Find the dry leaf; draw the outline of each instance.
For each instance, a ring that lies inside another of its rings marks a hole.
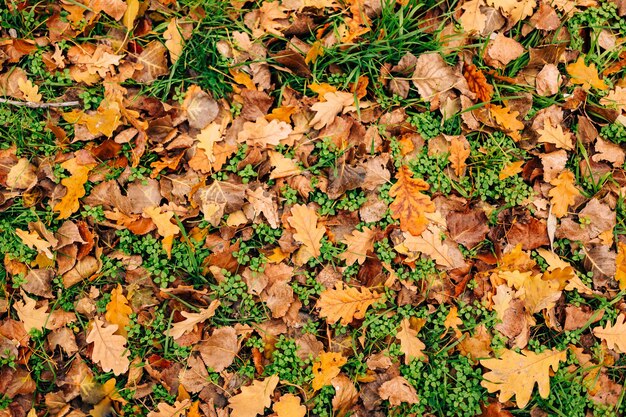
[[[363,231],[354,230],[352,234],[345,237],[343,241],[347,246],[347,249],[338,257],[346,261],[346,265],[352,265],[356,262],[362,264],[365,262],[367,253],[374,250],[374,241],[378,230],[374,228],[363,227]]]
[[[405,318],[400,322],[400,330],[396,333],[396,337],[400,342],[400,347],[403,354],[405,355],[404,362],[407,366],[413,359],[424,357],[426,355],[422,352],[426,346],[418,337],[418,330],[411,329],[411,324],[409,319]]]
[[[127,330],[124,328],[130,324],[130,315],[132,311],[125,296],[123,294],[123,290],[120,283],[111,293],[111,300],[106,306],[105,318],[108,323],[119,326],[115,333],[124,337],[127,337]]]
[[[313,257],[317,257],[321,254],[320,250],[321,246],[321,241],[326,231],[324,227],[317,226],[318,219],[315,210],[304,205],[296,205],[291,208],[291,216],[287,219],[289,223],[296,231],[296,232],[293,236],[295,240],[303,244],[308,253]]]
[[[359,319],[363,318],[368,307],[382,298],[382,295],[371,291],[368,287],[363,287],[359,290],[353,286],[344,289],[340,282],[336,289],[326,290],[321,293],[318,301],[316,307],[320,309],[319,315],[326,318],[326,320],[329,324],[333,324],[339,321],[343,325],[348,325],[354,318]]]
[[[347,358],[343,357],[341,353],[331,352],[324,352],[319,355],[319,360],[313,363],[313,373],[312,388],[316,391],[327,385],[331,384],[332,379],[339,375],[340,371],[340,367],[347,363]]]
[[[61,184],[66,187],[66,194],[62,197],[61,201],[54,206],[53,210],[59,212],[58,219],[66,219],[80,208],[79,199],[86,194],[84,186],[88,179],[88,174],[95,164],[80,164],[77,158],[72,158],[62,163],[61,167],[69,171],[71,176],[61,180]]]
[[[223,327],[214,330],[211,336],[206,340],[201,343],[198,349],[205,364],[215,372],[220,372],[230,366],[234,360],[238,351],[237,335],[235,329],[231,327]]]
[[[626,87],[620,86],[616,86],[614,90],[609,92],[608,94],[600,99],[600,104],[608,107],[615,108],[622,112],[626,111]]]
[[[178,339],[188,332],[192,331],[196,325],[205,321],[214,316],[216,310],[220,304],[219,300],[215,300],[205,309],[201,309],[198,313],[180,312],[186,319],[180,322],[174,323],[168,333],[169,336],[175,339]]]
[[[403,166],[398,170],[397,177],[397,182],[393,185],[389,191],[389,196],[394,197],[394,201],[389,205],[393,218],[400,220],[400,229],[410,233],[414,236],[418,236],[425,230],[429,220],[425,217],[425,213],[433,213],[435,210],[435,206],[428,196],[420,192],[430,189],[428,183],[420,179],[412,178],[412,173],[408,166]]]
[[[524,124],[517,119],[519,112],[513,110],[507,106],[504,107],[492,104],[489,109],[491,114],[499,126],[516,141],[520,140],[522,138],[518,132],[524,128]]]
[[[336,92],[328,92],[323,95],[325,101],[321,101],[311,106],[311,109],[316,112],[314,117],[309,124],[312,127],[319,130],[332,123],[336,116],[347,107],[354,105],[355,101],[355,97],[353,93],[334,91]]]
[[[460,177],[464,175],[467,166],[466,161],[470,155],[470,151],[469,147],[465,148],[465,141],[461,140],[456,137],[453,137],[451,142],[449,160],[454,171],[457,176]]]
[[[184,47],[184,39],[181,33],[181,29],[178,24],[178,19],[174,19],[176,18],[170,20],[165,31],[163,33],[163,37],[165,40],[165,45],[168,50],[170,54],[170,59],[172,64],[176,63],[182,52]]]
[[[448,65],[444,60],[439,53],[434,52],[420,55],[417,60],[411,80],[418,90],[420,96],[426,100],[431,101],[436,94],[449,90],[460,84],[460,79],[454,68]]]
[[[48,307],[48,303],[46,300],[39,309],[36,306],[36,300],[32,299],[22,292],[22,301],[16,301],[14,305],[16,311],[19,318],[22,322],[26,331],[37,330],[41,331],[45,328],[49,318]]]
[[[304,417],[307,411],[306,407],[300,403],[300,398],[292,394],[286,394],[281,396],[279,401],[275,402],[272,407],[274,411],[277,415],[277,417]]]
[[[137,63],[141,65],[141,68],[135,71],[132,78],[136,81],[142,83],[151,83],[159,77],[169,73],[166,56],[167,48],[158,41],[155,40],[149,43],[138,56],[136,56]]]
[[[572,150],[574,149],[573,138],[570,132],[565,132],[561,125],[553,126],[549,119],[544,119],[544,128],[537,131],[539,135],[538,141],[541,143],[551,143],[555,145],[561,149]]]
[[[152,411],[148,413],[147,417],[183,417],[187,415],[186,410],[191,406],[191,402],[188,398],[181,401],[177,401],[172,405],[164,402],[160,402],[157,406],[158,411]]]
[[[575,203],[576,199],[580,194],[580,193],[574,184],[574,175],[570,170],[565,170],[549,183],[555,187],[549,191],[549,195],[551,198],[552,212],[558,219],[568,214],[569,206]]]
[[[246,143],[250,146],[258,146],[265,147],[276,146],[280,144],[280,141],[286,139],[292,132],[292,127],[287,123],[275,119],[269,122],[263,117],[258,117],[254,123],[250,122],[244,123],[243,128],[238,135],[238,141],[241,143]]]
[[[54,256],[50,249],[52,248],[53,244],[46,240],[42,239],[36,231],[30,231],[28,232],[18,228],[16,228],[15,231],[16,235],[21,239],[24,244],[32,249],[34,249],[38,252],[43,254],[50,259],[54,259]]]
[[[594,335],[607,343],[607,347],[620,353],[626,353],[626,315],[622,313],[617,318],[613,326],[608,323],[603,327],[598,326],[593,329],[593,333]]]
[[[130,353],[126,346],[127,341],[125,337],[115,334],[118,329],[118,325],[110,324],[104,327],[105,322],[101,321],[99,318],[95,317],[91,330],[86,338],[86,342],[94,344],[92,356],[92,360],[100,365],[104,372],[112,371],[116,375],[121,375],[127,372],[130,364],[129,357]]]
[[[616,258],[616,268],[615,279],[619,284],[620,291],[626,289],[626,245],[622,242],[617,242],[618,251]]]
[[[378,389],[378,392],[382,400],[388,400],[391,406],[398,406],[404,403],[413,404],[417,404],[419,401],[415,388],[402,376],[397,376],[383,383]]]
[[[29,80],[18,79],[18,89],[22,92],[24,96],[24,100],[31,102],[37,103],[41,102],[42,96],[38,91],[38,86],[34,84]]]
[[[604,81],[599,78],[597,69],[593,62],[589,66],[585,65],[585,56],[581,54],[575,63],[567,65],[566,70],[571,77],[570,81],[574,84],[581,84],[583,89],[588,90],[593,87],[599,90],[606,90],[609,88]]]
[[[254,380],[250,386],[243,386],[240,393],[230,398],[228,407],[232,409],[229,417],[255,417],[260,414],[262,416],[265,412],[265,408],[269,407],[272,402],[271,397],[279,381],[277,374],[261,380]]]
[[[423,231],[421,235],[417,237],[405,232],[404,235],[405,239],[403,243],[406,248],[413,252],[419,252],[430,257],[439,265],[448,269],[453,269],[461,267],[465,264],[464,258],[457,247],[449,244],[444,240],[441,239],[441,231],[436,227],[430,226],[427,230]]]

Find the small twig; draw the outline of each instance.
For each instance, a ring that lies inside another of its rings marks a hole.
[[[63,107],[74,107],[80,105],[80,101],[73,101],[53,103],[41,103],[25,101],[18,101],[0,98],[0,103],[4,103],[16,106],[22,106],[32,108],[40,108]]]

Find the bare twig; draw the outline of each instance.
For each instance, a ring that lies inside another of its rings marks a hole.
[[[0,103],[4,103],[16,106],[22,106],[32,108],[41,108],[64,107],[74,107],[80,105],[80,101],[72,101],[53,103],[42,103],[23,101],[18,101],[0,98]]]

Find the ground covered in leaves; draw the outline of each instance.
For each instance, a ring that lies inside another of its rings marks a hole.
[[[436,0],[231,0],[2,0],[0,7],[0,295],[0,416],[28,417],[139,416],[155,417],[532,416],[623,416],[626,357],[626,171],[626,3],[622,0],[475,0],[443,2]]]

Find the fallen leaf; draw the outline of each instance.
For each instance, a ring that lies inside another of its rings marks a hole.
[[[313,363],[313,373],[312,388],[316,391],[327,385],[331,384],[332,379],[339,375],[341,366],[345,365],[347,362],[347,358],[343,357],[341,353],[331,352],[324,352],[320,354],[318,361]]]
[[[620,290],[626,289],[626,245],[622,241],[617,243],[618,250],[616,258],[616,267],[615,280],[618,281]]]
[[[524,128],[524,124],[517,119],[519,112],[511,109],[507,106],[501,106],[492,104],[489,108],[491,114],[495,120],[514,140],[518,141],[522,138],[518,132]]]
[[[300,403],[300,398],[292,394],[286,394],[281,396],[279,401],[275,402],[272,407],[274,412],[277,414],[277,417],[304,417],[307,411],[306,407]]]
[[[460,81],[459,76],[454,69],[446,63],[439,53],[426,53],[419,56],[416,63],[415,70],[411,78],[421,97],[431,102],[435,95],[449,90],[458,85]]]
[[[403,354],[405,355],[404,362],[407,366],[413,359],[424,357],[425,355],[422,351],[427,347],[418,337],[418,330],[411,329],[411,324],[409,319],[405,318],[400,323],[400,330],[396,333],[396,337],[400,342],[400,348]]]
[[[31,102],[37,103],[41,102],[42,96],[38,90],[38,86],[33,84],[30,80],[26,80],[18,79],[18,89],[22,92],[24,96],[24,100]]]
[[[451,142],[449,160],[454,171],[457,176],[460,177],[464,175],[467,167],[466,160],[470,155],[470,151],[469,147],[465,147],[465,142],[455,137],[453,137]]]
[[[223,327],[215,329],[210,337],[201,343],[198,349],[206,366],[216,372],[221,372],[232,364],[238,351],[237,336],[234,327]]]
[[[553,126],[551,122],[547,118],[544,122],[544,128],[537,131],[539,135],[538,141],[541,143],[551,143],[555,145],[561,149],[572,150],[574,149],[573,138],[570,132],[565,132],[561,125]]]
[[[207,309],[202,309],[197,313],[181,312],[181,315],[185,317],[185,320],[173,324],[168,333],[169,336],[175,339],[178,339],[188,332],[192,331],[196,325],[205,321],[214,316],[216,310],[220,304],[219,300],[213,300]]]
[[[260,414],[263,415],[266,408],[270,406],[272,402],[271,398],[276,387],[279,381],[279,376],[273,375],[263,380],[254,380],[250,386],[243,386],[240,393],[230,398],[228,407],[232,409],[230,417],[255,417]]]
[[[339,321],[343,326],[348,325],[354,318],[359,319],[363,318],[368,307],[382,298],[382,295],[372,291],[366,287],[362,287],[360,290],[354,287],[348,287],[344,289],[342,285],[338,285],[336,289],[325,290],[321,293],[318,301],[316,307],[320,309],[320,317],[324,317],[329,324],[333,324]]]
[[[568,214],[569,206],[575,203],[576,199],[580,194],[579,190],[574,186],[574,174],[568,170],[564,170],[560,175],[549,183],[555,187],[549,191],[549,195],[551,198],[552,212],[558,219]]]
[[[263,117],[258,117],[254,123],[250,122],[244,123],[243,128],[238,135],[238,141],[241,143],[246,143],[251,146],[257,146],[266,147],[279,145],[281,140],[288,138],[292,131],[292,127],[287,123],[275,119],[269,122]]]
[[[593,333],[594,335],[607,343],[607,347],[620,353],[626,353],[626,315],[622,313],[616,319],[614,324],[612,325],[608,323],[604,327],[598,326],[593,329]]]
[[[397,376],[383,383],[378,389],[378,392],[382,400],[388,400],[391,406],[399,406],[403,403],[412,404],[417,404],[419,401],[415,388],[402,376]]]
[[[170,20],[165,31],[163,33],[163,37],[165,40],[165,46],[168,50],[170,54],[170,59],[173,65],[175,63],[181,55],[184,47],[184,39],[181,33],[181,29],[178,23],[178,19],[175,18]]]
[[[95,316],[91,330],[87,336],[86,343],[93,343],[92,361],[100,365],[104,372],[112,371],[114,375],[121,375],[127,372],[130,366],[129,355],[130,353],[126,346],[126,338],[116,333],[118,329],[118,325],[114,324],[110,324],[104,327],[105,322]]]
[[[496,68],[504,68],[512,61],[520,57],[525,51],[524,47],[514,39],[506,37],[503,33],[499,33],[489,42],[485,52],[485,62],[489,65]]]
[[[124,328],[129,325],[131,320],[129,316],[133,312],[128,303],[128,299],[123,294],[123,290],[120,283],[116,288],[111,291],[111,299],[109,303],[107,303],[106,308],[105,318],[108,323],[118,326],[117,331],[114,333],[127,338],[127,330]]]
[[[33,330],[37,330],[41,331],[45,328],[49,318],[48,307],[48,302],[46,301],[41,307],[37,308],[35,300],[22,293],[22,301],[15,302],[14,306],[18,316],[22,322],[25,330],[29,333]]]
[[[168,52],[166,47],[158,41],[155,40],[149,43],[140,54],[135,57],[138,64],[141,64],[141,68],[135,71],[132,78],[136,81],[142,83],[150,83],[160,77],[169,73],[167,62],[166,53]]]
[[[393,218],[400,220],[400,229],[410,233],[414,236],[419,236],[426,228],[429,222],[425,215],[427,213],[433,213],[436,207],[429,197],[421,192],[429,189],[431,187],[425,181],[416,178],[412,178],[412,173],[408,166],[402,166],[397,173],[397,182],[393,185],[389,191],[389,196],[394,197],[394,201],[389,205]]]
[[[309,254],[313,257],[317,257],[321,254],[320,250],[321,246],[321,241],[326,231],[324,227],[317,226],[318,219],[315,210],[304,205],[294,205],[291,209],[291,216],[287,219],[289,223],[296,231],[296,232],[293,236],[295,240],[303,244]]]
[[[604,81],[599,78],[597,69],[594,63],[591,63],[588,67],[585,63],[585,56],[581,54],[575,63],[566,66],[566,70],[571,77],[570,81],[574,84],[581,84],[583,89],[588,90],[593,87],[599,90],[606,90],[609,88]]]
[[[511,350],[505,349],[498,358],[480,360],[480,364],[489,370],[483,376],[482,386],[492,393],[500,391],[498,399],[503,403],[509,400],[515,395],[518,408],[524,408],[530,400],[535,384],[537,384],[540,398],[548,398],[550,391],[550,370],[557,372],[560,361],[566,361],[567,351],[549,350],[540,353],[524,350],[519,353]]]
[[[346,261],[346,265],[352,265],[356,262],[362,265],[365,262],[367,253],[374,250],[374,241],[376,236],[377,230],[374,228],[363,227],[363,231],[359,231],[357,230],[353,231],[351,235],[347,235],[343,241],[346,244],[347,248],[339,257]]]
[[[177,401],[172,405],[165,402],[160,402],[157,406],[157,411],[152,411],[148,413],[147,417],[183,417],[187,415],[186,410],[191,406],[191,402],[188,398],[181,401]]]
[[[345,92],[336,91],[334,92],[328,92],[323,95],[325,101],[321,101],[312,105],[311,109],[316,112],[314,117],[309,124],[312,127],[319,130],[332,123],[336,116],[346,108],[346,107],[354,105],[355,99],[354,94]]]
[[[66,187],[66,193],[58,203],[54,206],[53,210],[59,212],[58,219],[66,219],[80,208],[79,199],[87,193],[84,186],[88,179],[88,174],[95,164],[80,164],[77,158],[72,158],[62,163],[60,166],[70,172],[70,176],[61,180],[61,184]]]

